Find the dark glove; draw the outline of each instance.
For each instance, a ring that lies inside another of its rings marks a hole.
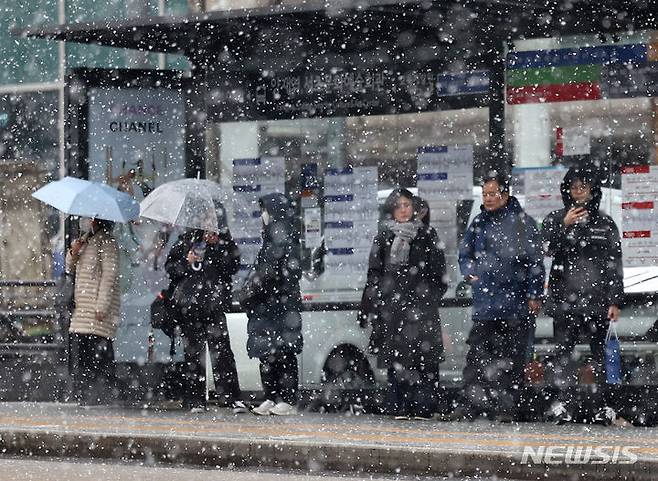
[[[249,309],[261,301],[261,284],[260,279],[255,270],[251,270],[248,275],[242,287],[236,294],[236,299],[243,309]]]

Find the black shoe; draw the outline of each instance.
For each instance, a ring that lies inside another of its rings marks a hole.
[[[500,423],[507,424],[514,422],[515,420],[514,416],[510,414],[506,413],[497,413],[494,418],[496,422]]]
[[[207,411],[207,406],[203,403],[184,401],[182,404],[182,408],[184,411],[188,411],[191,413],[196,414]]]
[[[452,413],[448,417],[448,421],[465,421],[470,422],[474,421],[477,416],[472,410],[464,406],[459,406],[454,409]]]

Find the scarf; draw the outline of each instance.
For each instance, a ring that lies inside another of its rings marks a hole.
[[[393,221],[387,225],[394,234],[395,236],[391,246],[390,257],[390,263],[393,265],[398,265],[407,264],[409,260],[410,244],[416,236],[422,224],[415,220],[402,223]]]

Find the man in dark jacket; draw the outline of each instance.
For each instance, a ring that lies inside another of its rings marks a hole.
[[[575,382],[575,377],[570,367],[572,353],[580,332],[588,334],[594,363],[597,387],[593,397],[596,410],[593,421],[600,424],[611,424],[616,416],[613,409],[605,405],[601,389],[605,384],[605,340],[609,322],[617,321],[623,289],[623,278],[621,244],[618,230],[612,218],[599,210],[602,192],[595,171],[592,167],[570,168],[560,187],[565,208],[552,212],[543,222],[543,232],[547,255],[554,257],[549,279],[549,294],[554,307],[554,326],[556,343],[555,374],[556,385],[561,388],[560,401],[554,404],[549,415],[557,424],[572,421],[573,400],[566,386]]]
[[[297,357],[303,346],[301,319],[301,296],[299,282],[301,275],[299,233],[295,223],[294,206],[283,194],[275,193],[260,197],[263,226],[263,243],[251,272],[240,295],[240,300],[247,313],[248,321],[247,328],[248,334],[247,349],[249,357],[260,359],[261,378],[266,400],[260,405],[252,410],[259,415],[290,415],[296,412],[298,385],[298,368]]]
[[[468,228],[459,251],[460,270],[473,289],[473,326],[466,341],[470,346],[463,374],[466,405],[460,415],[471,419],[480,414],[495,414],[498,421],[509,422],[517,415],[519,389],[522,385],[528,341],[535,316],[539,311],[543,294],[544,272],[541,240],[534,220],[524,212],[517,199],[510,195],[506,177],[497,175],[485,179],[483,186],[483,203],[481,211]]]
[[[231,347],[225,313],[230,307],[232,300],[231,290],[232,276],[239,268],[240,254],[227,228],[219,232],[195,231],[182,235],[173,246],[164,265],[171,281],[168,296],[173,299],[179,313],[177,321],[181,328],[185,354],[185,364],[183,398],[183,406],[195,412],[205,410],[205,345],[208,341],[216,391],[221,400],[233,408],[234,412],[247,412],[246,406],[242,403],[235,360]]]

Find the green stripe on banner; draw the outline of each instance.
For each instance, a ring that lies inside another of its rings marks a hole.
[[[507,87],[520,87],[538,85],[550,85],[574,83],[597,82],[601,79],[602,65],[578,65],[580,66],[558,67],[552,67],[533,69],[507,70]]]

